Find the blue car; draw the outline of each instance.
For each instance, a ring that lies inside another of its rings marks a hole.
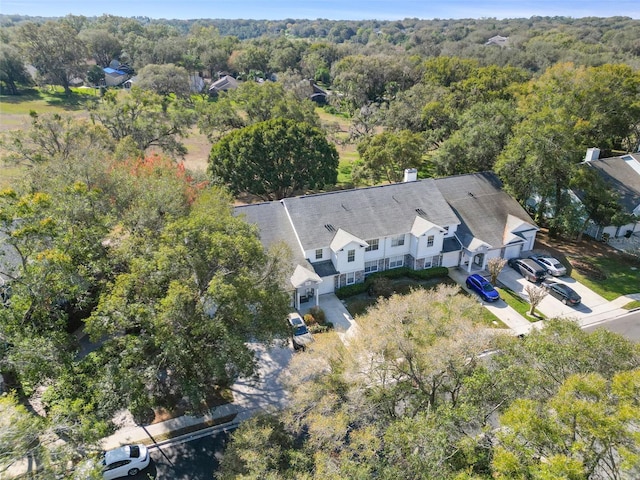
[[[476,292],[483,300],[488,302],[492,302],[496,301],[500,299],[499,293],[495,289],[492,284],[479,274],[474,274],[469,276],[466,280],[466,284],[468,288]]]

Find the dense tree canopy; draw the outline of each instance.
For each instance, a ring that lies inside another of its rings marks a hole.
[[[226,185],[234,192],[247,192],[269,200],[285,198],[304,188],[321,188],[335,184],[337,175],[338,155],[334,146],[328,143],[323,132],[305,123],[276,118],[231,132],[213,146],[209,159],[209,173],[214,181]]]
[[[65,22],[55,22],[51,21],[44,24],[26,23],[20,27],[19,36],[24,53],[44,81],[51,84],[62,86],[67,94],[71,92],[70,87],[73,77],[82,77],[84,70],[83,66],[86,56],[85,44],[78,38],[78,32]]]
[[[345,347],[337,337],[318,339],[304,355],[295,356],[284,380],[293,393],[290,408],[279,417],[261,417],[240,425],[224,455],[218,478],[347,478],[415,478],[433,479],[546,478],[611,479],[635,476],[638,468],[637,410],[640,351],[634,344],[604,330],[588,334],[571,321],[553,320],[543,329],[521,339],[493,334],[470,319],[477,318],[478,304],[448,288],[427,292],[421,291],[383,301],[358,320],[360,333]]]
[[[150,90],[160,95],[167,96],[172,94],[180,98],[187,98],[190,94],[190,86],[189,73],[185,68],[171,64],[165,64],[161,65],[149,64],[144,67],[138,72],[136,86],[142,89]]]
[[[159,95],[151,91],[141,89],[134,86],[129,95],[119,96],[116,91],[108,91],[101,100],[90,106],[90,114],[92,119],[104,126],[111,136],[116,142],[131,141],[139,151],[143,153],[151,147],[157,147],[166,153],[180,156],[186,153],[186,148],[180,140],[188,135],[188,131],[194,122],[194,111],[187,109],[181,100]]]

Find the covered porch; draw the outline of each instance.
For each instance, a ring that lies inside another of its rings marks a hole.
[[[291,282],[294,288],[294,294],[293,303],[296,310],[300,311],[303,304],[308,308],[319,305],[319,287],[322,280],[316,273],[308,269],[298,265],[295,270],[291,278]]]

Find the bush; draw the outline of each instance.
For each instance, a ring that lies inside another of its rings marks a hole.
[[[338,289],[335,293],[339,299],[343,299],[366,292],[366,283],[358,283],[360,284],[349,285]]]
[[[435,268],[420,270],[409,270],[407,275],[409,278],[423,280],[445,277],[448,276],[448,268],[444,267],[433,267]]]
[[[325,333],[331,329],[333,329],[333,325],[330,321],[329,324],[325,325],[314,324],[314,325],[309,326],[309,331],[313,334],[318,334]]]
[[[303,319],[305,323],[309,326],[317,324],[316,318],[310,313],[308,313],[304,315]]]
[[[309,313],[318,324],[322,325],[326,324],[326,316],[324,311],[318,306],[314,306],[309,309]]]
[[[380,276],[373,279],[369,284],[367,291],[369,295],[377,298],[380,297],[389,298],[394,292],[393,287],[389,278]]]

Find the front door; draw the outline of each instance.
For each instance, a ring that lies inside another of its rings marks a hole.
[[[484,268],[483,267],[484,259],[485,255],[484,253],[480,253],[475,255],[473,261],[474,266],[478,267],[480,269]]]

